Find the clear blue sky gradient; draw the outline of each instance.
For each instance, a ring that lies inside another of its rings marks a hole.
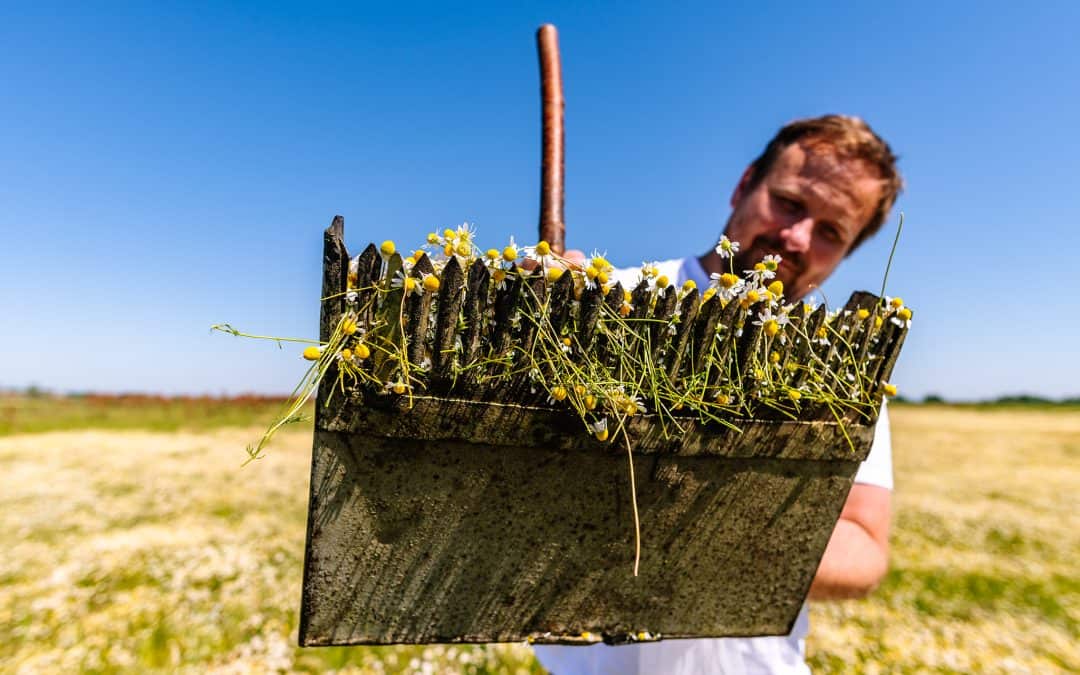
[[[30,5],[0,9],[0,307],[0,387],[181,393],[289,392],[306,367],[294,351],[207,332],[216,321],[266,334],[316,336],[322,231],[336,213],[344,215],[349,249],[387,238],[418,246],[427,231],[468,221],[478,226],[482,244],[535,239],[539,172],[539,90],[533,31],[549,21],[560,29],[567,103],[567,216],[572,247],[605,248],[615,262],[628,265],[707,250],[726,221],[731,188],[777,127],[796,117],[839,111],[865,117],[898,151],[908,187],[899,202],[907,223],[888,285],[917,311],[895,379],[905,394],[970,399],[1022,391],[1057,397],[1080,394],[1077,337],[1080,332],[1080,224],[1075,203],[1080,175],[1080,52],[1074,46],[1080,3],[757,3],[753,6],[549,3],[528,11],[510,4],[338,6],[251,4]],[[825,288],[834,305],[861,287],[877,292],[897,218],[895,212],[885,232],[850,258]]]

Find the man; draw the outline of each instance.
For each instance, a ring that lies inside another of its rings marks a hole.
[[[783,257],[777,272],[789,301],[796,301],[821,284],[847,255],[881,227],[903,184],[891,148],[860,119],[830,114],[822,117],[795,121],[782,128],[756,160],[745,170],[731,197],[732,212],[723,233],[739,246],[733,257],[735,271],[747,270],[768,254]],[[537,646],[537,659],[554,673],[686,674],[693,673],[806,673],[803,644],[809,627],[805,605],[790,635],[775,637],[679,640],[614,647]],[[862,598],[877,586],[887,570],[892,481],[891,454],[887,412],[883,406],[870,455],[860,469],[812,583],[809,596],[813,599]],[[704,289],[710,274],[728,272],[728,262],[715,250],[698,258],[692,257],[660,263],[660,272],[679,284],[691,279]],[[566,257],[584,256],[573,251]]]

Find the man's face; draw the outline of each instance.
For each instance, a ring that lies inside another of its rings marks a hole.
[[[873,214],[881,194],[881,186],[877,170],[862,161],[839,159],[826,148],[808,148],[796,143],[785,148],[762,181],[752,189],[748,189],[749,170],[744,175],[731,200],[733,211],[724,232],[730,240],[740,242],[741,249],[734,260],[736,274],[750,268],[767,254],[779,254],[783,259],[776,275],[784,284],[786,298],[797,301],[826,279],[845,256]]]

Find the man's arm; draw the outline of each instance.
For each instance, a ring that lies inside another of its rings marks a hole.
[[[887,570],[889,546],[888,541],[891,513],[891,491],[879,486],[856,483],[851,489],[838,522],[832,534],[811,586],[809,596],[813,600],[857,598],[866,596],[881,582]]]

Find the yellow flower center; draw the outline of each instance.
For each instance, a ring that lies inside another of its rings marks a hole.
[[[682,287],[683,291],[688,292],[694,290],[697,288],[695,280],[687,280]]]
[[[353,353],[351,349],[345,347],[341,353],[342,358],[347,361],[352,359]]]
[[[392,385],[392,391],[396,394],[404,394],[406,390],[406,385],[400,381],[396,382]]]
[[[797,401],[803,396],[800,391],[792,389],[787,392],[787,396],[793,401]]]
[[[318,360],[321,355],[321,351],[319,347],[313,346],[309,346],[304,349],[302,353],[303,358],[307,360],[314,361]]]
[[[775,364],[779,363],[781,358],[778,352],[774,351],[770,353],[769,358],[770,363]]]
[[[486,251],[485,255],[489,260],[493,261],[499,258],[500,254],[497,249],[491,248]]]
[[[430,244],[439,244],[439,238],[438,233],[432,232],[427,234],[426,241]]]
[[[457,233],[454,229],[446,228],[443,233],[445,239],[451,241],[455,240],[457,237]]]
[[[564,271],[562,268],[552,267],[547,270],[546,276],[549,282],[554,282],[560,279]]]
[[[896,297],[891,299],[890,304],[894,309],[898,309],[903,306],[903,301],[901,297]]]
[[[738,283],[739,279],[737,275],[730,273],[725,273],[720,276],[719,281],[720,285],[726,289],[729,289],[733,287]]]
[[[351,335],[355,334],[358,328],[357,323],[350,319],[346,319],[342,325],[342,330],[345,335]]]
[[[507,275],[505,270],[498,269],[494,271],[492,277],[496,284],[500,283],[505,280]]]
[[[454,254],[454,250],[455,250],[453,242],[449,242],[444,246],[443,251],[444,255],[448,257]]]
[[[780,327],[777,321],[771,319],[766,321],[763,325],[763,329],[765,333],[768,337],[773,337],[779,333]]]
[[[784,288],[783,283],[779,280],[775,280],[769,284],[767,288],[773,295],[778,297],[783,295]]]
[[[666,275],[661,275],[656,278],[656,286],[661,289],[665,288],[669,285],[670,281]]]
[[[466,257],[470,255],[472,251],[471,245],[467,241],[463,241],[456,246],[456,253],[460,256]]]
[[[554,400],[558,401],[562,401],[567,397],[568,393],[565,387],[561,386],[555,386],[551,391],[551,395]]]
[[[546,256],[550,255],[551,251],[549,242],[544,241],[540,241],[535,247],[535,251],[538,256]]]
[[[746,294],[746,301],[751,304],[758,302],[760,299],[760,293],[755,290],[749,290]]]
[[[370,357],[370,350],[366,344],[361,343],[355,346],[354,355],[361,360]]]
[[[730,396],[724,393],[719,393],[714,397],[715,402],[720,405],[726,405],[730,404],[731,400]]]
[[[910,309],[904,307],[898,311],[897,316],[902,320],[906,321],[911,319],[912,313]]]
[[[430,292],[433,292],[439,289],[440,283],[439,279],[434,275],[427,275],[423,281],[423,285],[424,289]]]
[[[856,315],[859,320],[864,320],[869,317],[870,313],[866,308],[861,308],[856,311]]]
[[[597,405],[597,399],[595,395],[589,395],[584,396],[584,404],[586,409],[591,411],[595,409]]]
[[[883,392],[886,396],[893,397],[897,395],[898,390],[896,386],[889,383],[883,384]]]
[[[508,262],[512,262],[516,260],[518,256],[517,248],[513,246],[508,246],[503,249],[502,256],[504,260]]]
[[[396,246],[392,240],[387,240],[381,243],[380,250],[383,256],[388,257],[392,256],[396,251]]]

